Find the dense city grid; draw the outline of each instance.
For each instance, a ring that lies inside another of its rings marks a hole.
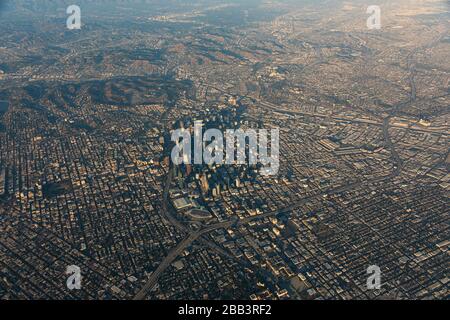
[[[79,1],[83,26],[78,31],[66,28],[67,1],[4,1],[0,10],[0,297],[4,299],[418,299],[448,299],[450,154],[449,91],[450,26],[448,1],[414,0],[377,1],[382,9],[382,29],[370,30],[366,26],[368,1],[180,1]],[[197,119],[210,128],[227,129],[280,128],[280,170],[275,176],[262,176],[255,165],[174,165],[171,160],[171,131],[180,127],[190,131]],[[66,270],[71,264],[81,268],[82,289],[68,290]],[[367,290],[368,266],[380,266],[383,286],[378,290]]]

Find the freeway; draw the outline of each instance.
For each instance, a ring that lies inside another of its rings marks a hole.
[[[344,121],[348,122],[366,124],[382,127],[386,124],[384,123],[369,119],[340,116],[316,113],[312,113],[300,111],[290,110],[284,109],[271,103],[263,101],[259,101],[253,98],[251,98],[258,102],[258,104],[267,109],[269,109],[278,113],[284,113],[290,115],[295,115],[308,116],[322,118],[328,118],[339,121]],[[450,135],[450,133],[446,127],[420,127],[415,123],[409,121],[408,126],[400,124],[394,123],[389,125],[390,127],[404,129],[421,132],[432,133],[436,133],[444,135]],[[415,92],[411,94],[415,97]],[[403,103],[402,105],[407,103]]]
[[[340,115],[339,116],[331,114],[314,113],[302,111],[285,109],[268,101],[264,101],[254,96],[245,95],[241,97],[250,99],[265,109],[270,110],[279,114],[283,113],[288,115],[295,116],[295,115],[331,119],[338,121],[342,121],[354,123],[359,123],[381,127],[385,126],[386,123],[375,120],[365,118],[351,117]],[[401,123],[390,123],[389,126],[393,128],[406,129],[419,132],[432,133],[450,136],[450,132],[447,127],[442,126],[438,127],[422,127],[416,123],[411,121],[408,121],[403,124]],[[408,76],[410,82],[411,90],[410,97],[407,102],[400,103],[394,108],[398,111],[402,107],[414,101],[420,101],[425,100],[425,98],[417,99],[415,82],[413,74]],[[203,83],[204,85],[223,93],[230,95],[239,96],[239,94],[226,91],[216,87]],[[434,98],[445,97],[448,95],[444,95]],[[389,116],[393,118],[393,115]]]
[[[332,190],[322,192],[303,198],[289,206],[281,209],[265,213],[260,215],[252,216],[240,220],[226,221],[210,225],[198,231],[188,231],[188,236],[173,249],[169,253],[154,272],[152,274],[143,287],[135,296],[132,300],[144,300],[148,292],[152,290],[157,283],[160,277],[164,272],[179,255],[195,241],[199,239],[203,235],[205,235],[215,230],[222,229],[226,229],[235,226],[245,225],[255,220],[263,219],[292,211],[311,200],[328,195],[333,195],[348,191],[361,186],[364,184],[371,184],[388,180],[397,174],[394,172],[386,176],[378,177],[370,180],[357,182],[336,188]],[[170,215],[169,211],[166,206],[165,214],[169,218],[173,222],[175,218]],[[171,182],[170,174],[169,174],[167,182]],[[180,225],[180,222],[176,220],[176,225]],[[171,186],[165,185],[167,190]],[[207,243],[207,240],[203,240],[202,243]],[[185,231],[187,227],[182,226]]]
[[[132,300],[140,300],[145,299],[146,294],[153,289],[162,274],[180,254],[194,242],[198,239],[204,244],[223,254],[229,255],[215,244],[205,239],[199,239],[202,235],[207,234],[212,231],[217,229],[228,228],[235,222],[230,221],[220,223],[206,227],[198,231],[192,231],[181,222],[177,220],[175,216],[171,214],[171,210],[168,197],[170,188],[173,178],[173,171],[169,170],[166,179],[163,195],[163,201],[162,203],[163,207],[162,214],[171,224],[184,233],[188,234],[184,240],[179,243],[176,247],[171,250],[158,267],[151,275],[143,287],[135,296]]]
[[[171,210],[168,197],[171,184],[173,180],[173,171],[169,169],[166,180],[163,195],[163,207],[162,214],[172,225],[187,235],[176,247],[171,250],[158,267],[152,274],[143,287],[135,296],[132,300],[140,300],[145,299],[147,293],[153,289],[157,283],[160,277],[169,266],[174,262],[177,257],[195,241],[197,240],[219,252],[224,253],[217,245],[206,239],[200,237],[209,233],[215,230],[228,228],[247,224],[255,220],[263,219],[292,211],[305,204],[309,201],[327,195],[333,195],[352,190],[366,184],[370,184],[387,181],[399,175],[401,171],[402,163],[400,158],[391,140],[389,133],[390,122],[391,116],[388,116],[381,125],[382,126],[386,145],[391,151],[392,158],[395,164],[393,172],[388,175],[364,181],[360,181],[335,188],[331,190],[325,191],[303,198],[284,208],[255,216],[251,216],[240,220],[227,221],[207,226],[197,231],[194,231],[185,226],[182,222],[178,221],[175,216],[171,214]],[[264,103],[266,107],[276,107],[267,103]]]
[[[385,118],[382,123],[367,119],[356,119],[352,118],[331,116],[335,120],[365,123],[382,127],[385,143],[385,147],[390,150],[394,168],[391,174],[365,181],[360,181],[303,198],[289,206],[275,211],[265,213],[260,215],[247,217],[238,221],[226,221],[208,226],[198,231],[194,232],[187,228],[170,213],[170,209],[168,203],[168,195],[171,183],[173,179],[173,172],[169,170],[164,191],[163,213],[167,220],[182,231],[187,232],[188,236],[170,252],[157,269],[150,277],[142,289],[137,294],[133,300],[139,300],[144,299],[149,290],[153,289],[160,277],[167,268],[182,252],[203,235],[218,229],[228,228],[247,224],[255,220],[267,218],[292,211],[311,200],[326,195],[333,195],[352,190],[366,184],[371,184],[390,180],[401,174],[403,163],[393,143],[389,133],[389,127],[399,127],[395,124],[391,124],[391,120],[395,113],[405,105],[417,100],[413,69],[410,65],[411,71],[410,76],[411,92],[409,101],[396,106],[394,113]],[[258,101],[260,105],[277,112],[282,112],[293,115],[303,115],[319,117],[330,117],[330,115],[324,115],[312,113],[308,113],[282,109],[268,102]],[[212,243],[206,239],[200,239],[202,243],[207,245],[215,249],[221,249],[216,244]],[[428,129],[412,128],[409,125],[409,129],[427,132],[434,132],[434,129]],[[448,134],[447,132],[442,134]]]
[[[198,238],[199,234],[191,234],[181,242],[173,249],[169,253],[163,261],[158,267],[152,274],[144,286],[135,296],[132,300],[141,300],[145,299],[146,294],[155,286],[159,278],[162,274],[173,261],[194,241]]]

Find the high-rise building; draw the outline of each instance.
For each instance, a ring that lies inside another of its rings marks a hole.
[[[206,176],[207,175],[202,175],[200,179],[201,183],[201,186],[203,193],[207,193],[209,190],[209,185],[208,180]]]
[[[0,170],[0,196],[4,195],[6,188],[6,170],[7,169],[3,168],[1,169]]]

